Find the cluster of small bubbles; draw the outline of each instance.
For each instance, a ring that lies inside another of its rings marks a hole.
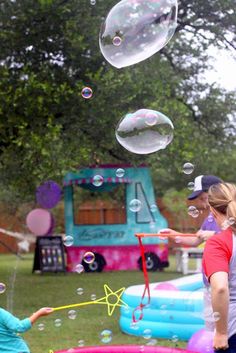
[[[83,261],[88,264],[92,264],[94,262],[95,258],[95,254],[92,252],[89,251],[87,252],[83,255]]]
[[[68,318],[72,320],[75,320],[77,315],[77,312],[74,310],[69,310],[68,314]]]
[[[96,294],[91,294],[91,297],[90,297],[92,301],[95,301],[96,299]]]
[[[117,36],[115,36],[112,41],[113,45],[116,46],[120,46],[122,42],[122,41],[121,37]]]
[[[122,178],[124,176],[125,172],[125,170],[121,168],[118,168],[116,171],[116,175],[118,178]]]
[[[152,333],[151,329],[148,329],[148,328],[144,330],[143,333],[143,338],[147,340],[148,340],[152,337]]]
[[[89,87],[84,87],[81,92],[82,97],[85,99],[90,99],[92,97],[93,93],[92,89]]]
[[[43,331],[45,327],[46,326],[42,323],[38,324],[38,329],[39,331]]]
[[[155,346],[157,344],[157,340],[155,339],[150,339],[147,343],[146,345],[149,346]]]
[[[4,293],[6,289],[6,285],[4,283],[0,283],[0,294]]]
[[[192,173],[194,170],[194,165],[191,163],[188,162],[184,164],[183,167],[183,173],[188,175]]]
[[[171,121],[168,117],[163,114],[159,112],[147,109],[141,109],[133,113],[128,113],[120,120],[116,129],[116,137],[119,143],[127,150],[133,153],[140,154],[147,154],[155,152],[166,148],[168,144],[172,141],[173,137],[173,133],[174,127]]]
[[[84,340],[78,340],[78,347],[83,347],[85,344]]]
[[[107,329],[103,330],[100,334],[101,342],[106,344],[111,342],[112,338],[112,331]]]
[[[77,292],[78,295],[82,295],[84,292],[83,288],[77,288],[76,292]]]
[[[97,187],[99,187],[103,184],[104,180],[104,178],[100,175],[95,175],[92,180],[92,184]]]
[[[141,201],[137,199],[132,199],[134,200],[131,200],[129,204],[129,208],[131,212],[139,212],[141,209],[142,205]]]
[[[62,323],[61,319],[55,319],[54,322],[55,327],[59,327],[63,324]]]
[[[156,204],[152,204],[151,206],[150,204],[150,211],[153,213],[157,211],[157,205]]]
[[[199,210],[194,206],[189,206],[188,209],[188,213],[191,217],[196,218],[199,216]]]
[[[75,267],[75,272],[79,274],[83,273],[84,271],[84,266],[81,264],[77,264]]]
[[[194,190],[194,182],[189,182],[187,186],[189,190]]]
[[[73,237],[69,235],[67,236],[65,236],[63,240],[64,245],[67,247],[74,245],[73,244]]]

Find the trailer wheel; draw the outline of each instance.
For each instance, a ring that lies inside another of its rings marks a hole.
[[[145,252],[146,267],[147,271],[155,271],[159,268],[160,270],[161,266],[161,263],[159,258],[156,254],[151,252],[147,252],[146,254]],[[142,258],[140,257],[138,260],[138,266],[141,271],[143,270],[142,262]]]
[[[104,258],[101,254],[97,253],[94,253],[95,257],[94,261],[93,262],[89,264],[84,261],[83,259],[82,264],[83,265],[86,272],[102,272],[104,267],[106,264],[106,262]]]

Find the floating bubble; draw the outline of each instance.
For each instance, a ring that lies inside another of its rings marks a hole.
[[[138,330],[139,328],[138,322],[131,321],[130,326],[131,329],[134,330]]]
[[[157,205],[156,204],[152,204],[150,207],[150,211],[153,213],[157,211]]]
[[[90,4],[93,5],[97,4],[96,3],[96,0],[90,0]]]
[[[146,345],[149,346],[155,346],[157,344],[157,340],[155,339],[150,339],[147,343]]]
[[[73,237],[71,236],[66,236],[63,240],[64,245],[67,247],[74,245],[73,244]]]
[[[94,301],[96,300],[96,294],[91,294],[91,300]]]
[[[42,323],[38,324],[38,329],[39,331],[43,331],[45,327],[46,326]]]
[[[141,205],[142,207],[141,201],[137,199],[132,199],[134,200],[131,200],[129,204],[129,208],[131,212],[139,212],[141,209]]]
[[[4,293],[6,289],[6,285],[4,283],[0,283],[0,294]]]
[[[93,93],[92,89],[89,87],[84,87],[81,92],[82,97],[85,99],[90,99],[92,97]]]
[[[75,273],[76,271],[79,275],[80,274],[84,272],[84,266],[81,264],[77,264],[75,267]]]
[[[63,324],[62,323],[61,319],[55,319],[54,322],[55,327],[59,327]]]
[[[116,137],[118,141],[124,148],[133,153],[140,154],[147,154],[155,152],[162,149],[165,149],[170,142],[172,141],[173,137],[173,131],[174,127],[170,119],[162,113],[148,109],[141,109],[133,113],[126,114],[120,121],[116,129]],[[156,116],[155,124],[151,125],[147,123],[147,117],[151,114]]]
[[[72,320],[75,320],[77,315],[77,312],[74,310],[69,310],[68,314],[68,318]]]
[[[114,37],[112,42],[114,46],[120,46],[122,42],[122,39],[118,36],[116,36]]]
[[[94,186],[99,187],[103,184],[104,178],[100,175],[95,175],[93,178],[92,183]]]
[[[89,252],[86,252],[83,256],[83,261],[88,264],[90,264],[94,262],[95,258],[95,256],[93,252],[87,251]]]
[[[103,24],[100,32],[99,41],[100,49],[106,60],[112,65],[118,68],[129,66],[144,60],[150,57],[164,47],[174,34],[177,24],[177,9],[178,7],[177,0],[163,0],[155,1],[151,0],[147,1],[139,0],[123,0],[116,4],[109,12]],[[122,39],[120,46],[114,46],[113,39],[117,36]]]
[[[152,337],[152,333],[151,329],[146,329],[143,331],[143,335],[144,339],[148,340]]]
[[[177,335],[173,335],[171,338],[171,340],[173,343],[177,343],[179,339]]]
[[[194,190],[194,182],[189,182],[187,186],[189,190]]]
[[[199,210],[194,206],[189,206],[188,209],[188,213],[191,217],[196,218],[199,216]]]
[[[192,173],[194,169],[194,165],[191,163],[188,162],[184,164],[183,167],[183,173],[188,175]]]
[[[154,232],[155,229],[156,231],[156,222],[155,221],[151,221],[149,224],[149,226],[150,230]]]
[[[78,342],[78,346],[81,347],[83,347],[85,344],[84,340],[79,340]]]
[[[233,217],[229,217],[228,221],[229,225],[231,225],[235,224],[235,218]]]
[[[230,225],[228,220],[224,220],[221,225],[221,229],[224,230],[226,230]]]
[[[116,171],[116,175],[118,178],[122,178],[123,177],[125,173],[124,169],[120,168],[119,167]]]
[[[112,338],[112,331],[107,329],[103,330],[100,334],[101,340],[101,342],[106,344],[111,342]]]
[[[207,219],[209,223],[212,223],[214,220],[214,218],[212,214],[209,214],[208,218]]]
[[[84,292],[83,288],[77,288],[76,292],[77,292],[78,295],[82,295]]]

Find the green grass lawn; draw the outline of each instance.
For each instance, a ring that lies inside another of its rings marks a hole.
[[[137,284],[142,284],[144,281],[142,272],[138,271],[105,272],[101,273],[65,274],[49,274],[39,275],[30,273],[32,270],[33,254],[25,256],[23,260],[18,260],[12,255],[0,255],[0,281],[6,284],[7,287],[6,292],[0,295],[0,306],[7,309],[7,303],[12,292],[13,295],[13,313],[18,317],[23,318],[28,316],[41,307],[48,306],[55,307],[68,304],[91,300],[91,295],[95,294],[97,299],[104,296],[103,284],[108,284],[111,289],[115,291],[122,287],[126,287]],[[141,337],[134,337],[123,334],[120,330],[118,322],[119,318],[119,311],[116,307],[114,314],[110,317],[107,314],[106,306],[102,305],[91,305],[77,309],[77,315],[76,319],[72,320],[68,318],[68,310],[64,310],[56,312],[49,316],[40,319],[31,330],[24,334],[24,336],[30,347],[33,353],[47,353],[51,350],[67,349],[78,346],[78,341],[83,340],[85,345],[102,345],[100,334],[102,330],[107,329],[111,330],[114,335],[110,344],[138,344],[142,345],[147,344],[147,340]],[[149,273],[150,282],[154,282],[168,280],[181,276],[174,271],[174,258],[170,257],[170,267],[162,272]],[[173,346],[177,344],[170,341],[162,340],[158,340],[156,345]],[[12,279],[14,272],[16,273],[14,290],[11,290]],[[61,319],[62,324],[59,328],[55,326],[55,319]],[[178,347],[185,347],[187,342],[177,342]],[[77,292],[77,288],[83,288],[83,294],[78,296]],[[40,331],[38,327],[39,322],[44,324],[44,330]]]

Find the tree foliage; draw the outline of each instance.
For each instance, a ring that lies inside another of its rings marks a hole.
[[[116,1],[112,0],[98,1],[94,7],[86,0],[5,0],[1,2],[0,21],[0,161],[0,184],[4,190],[8,190],[13,200],[32,198],[37,185],[47,179],[54,179],[60,182],[66,171],[82,166],[103,162],[127,161],[137,165],[144,162],[152,166],[157,187],[162,192],[172,185],[182,188],[187,182],[181,171],[182,164],[189,160],[196,165],[196,173],[215,173],[227,179],[235,179],[235,173],[232,162],[236,152],[234,143],[235,129],[235,94],[201,81],[200,76],[209,65],[207,48],[212,44],[235,50],[235,23],[234,0],[180,0],[177,33],[166,47],[145,62],[119,70],[112,67],[107,63],[100,52],[98,42],[99,29],[104,18]],[[174,141],[163,151],[148,156],[140,156],[129,153],[118,144],[115,138],[115,129],[118,122],[123,115],[144,107],[161,111],[172,119],[175,127]],[[94,96],[89,100],[84,100],[81,96],[81,91],[84,86],[91,86]]]

